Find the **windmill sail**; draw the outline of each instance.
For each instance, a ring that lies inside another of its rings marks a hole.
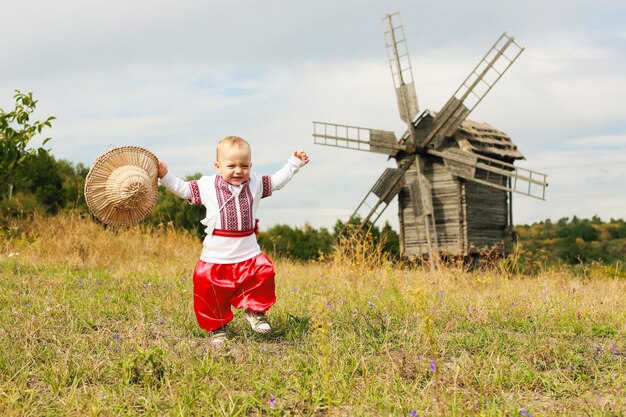
[[[380,153],[392,156],[396,155],[401,150],[406,150],[405,146],[398,144],[396,137],[394,132],[344,125],[322,122],[314,122],[314,130],[313,135],[315,144],[350,149]]]
[[[429,150],[428,153],[442,158],[446,166],[452,174],[465,179],[502,190],[524,195],[545,201],[545,194],[547,185],[546,174],[524,168],[499,160],[467,152],[455,148],[451,148],[444,151]]]
[[[420,149],[429,147],[437,149],[444,137],[453,135],[463,121],[480,102],[524,50],[521,46],[514,42],[514,38],[503,33],[472,71],[440,111],[435,118],[433,129],[419,145]]]
[[[410,58],[408,51],[408,47],[399,11],[395,13],[386,15],[383,19],[384,35],[388,60],[391,71],[397,98],[400,115],[401,119],[407,124],[411,123],[419,111],[416,93],[414,83]]]
[[[361,228],[369,221],[375,223],[393,199],[399,192],[403,185],[403,176],[415,158],[410,158],[401,168],[387,168],[379,178],[361,202],[350,218],[361,218]]]
[[[384,34],[387,54],[396,92],[401,119],[408,125],[408,143],[403,141],[410,150],[415,150],[417,143],[417,138],[413,122],[419,111],[408,47],[400,15],[398,12],[393,14],[387,14],[383,20],[385,29]],[[405,172],[415,159],[419,180],[409,185],[413,196],[420,199],[422,207],[432,207],[432,196],[428,182],[422,180],[422,161],[420,155],[415,155],[406,166]],[[416,206],[414,211],[416,218],[422,218],[428,242],[428,251],[432,263],[434,251],[436,252],[436,234],[436,225],[433,211],[422,210],[419,214]]]

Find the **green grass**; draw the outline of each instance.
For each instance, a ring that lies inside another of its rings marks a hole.
[[[276,259],[278,301],[269,313],[275,332],[265,336],[252,333],[240,312],[236,313],[228,346],[218,352],[210,348],[193,315],[191,274],[199,244],[192,239],[153,232],[160,250],[153,250],[140,232],[117,233],[82,225],[82,234],[101,233],[107,237],[93,242],[124,242],[123,251],[136,253],[136,262],[122,257],[115,263],[111,247],[87,246],[87,253],[100,254],[101,263],[91,257],[74,258],[59,251],[79,238],[30,235],[29,244],[7,240],[0,256],[0,416],[113,415],[231,416],[240,415],[402,416],[475,415],[513,416],[580,415],[626,415],[626,281],[607,278],[585,280],[557,271],[545,271],[533,277],[505,276],[493,270],[471,273],[449,268],[435,272],[395,268],[383,262],[349,262],[340,258],[305,265]],[[180,255],[180,241],[188,245],[190,254]]]

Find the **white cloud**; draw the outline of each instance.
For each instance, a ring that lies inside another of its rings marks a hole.
[[[617,134],[613,135],[603,135],[573,139],[570,143],[577,146],[595,148],[610,148],[616,150],[626,148],[626,134]]]

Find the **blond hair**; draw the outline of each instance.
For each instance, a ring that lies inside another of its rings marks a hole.
[[[218,144],[216,148],[216,161],[220,160],[219,159],[220,149],[224,149],[226,147],[232,147],[236,146],[240,148],[246,147],[250,150],[250,146],[247,141],[240,137],[230,135],[232,136],[227,136],[222,139]]]

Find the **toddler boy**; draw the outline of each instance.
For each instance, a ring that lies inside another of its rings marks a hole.
[[[169,172],[165,163],[159,160],[159,175],[161,184],[178,196],[189,200],[190,204],[203,204],[206,208],[206,218],[201,221],[206,233],[200,258],[196,265],[193,276],[194,292],[194,309],[199,326],[211,333],[211,341],[215,347],[223,345],[227,337],[225,327],[233,318],[231,306],[244,310],[244,315],[254,331],[262,333],[271,332],[271,327],[265,314],[276,301],[273,263],[261,250],[257,242],[258,224],[255,214],[261,199],[272,195],[273,191],[281,189],[301,167],[309,162],[308,155],[302,150],[295,151],[284,167],[272,175],[257,175],[251,172],[252,162],[250,145],[243,139],[236,136],[227,136],[218,143],[215,164],[217,175],[204,176],[197,180],[185,181]]]

